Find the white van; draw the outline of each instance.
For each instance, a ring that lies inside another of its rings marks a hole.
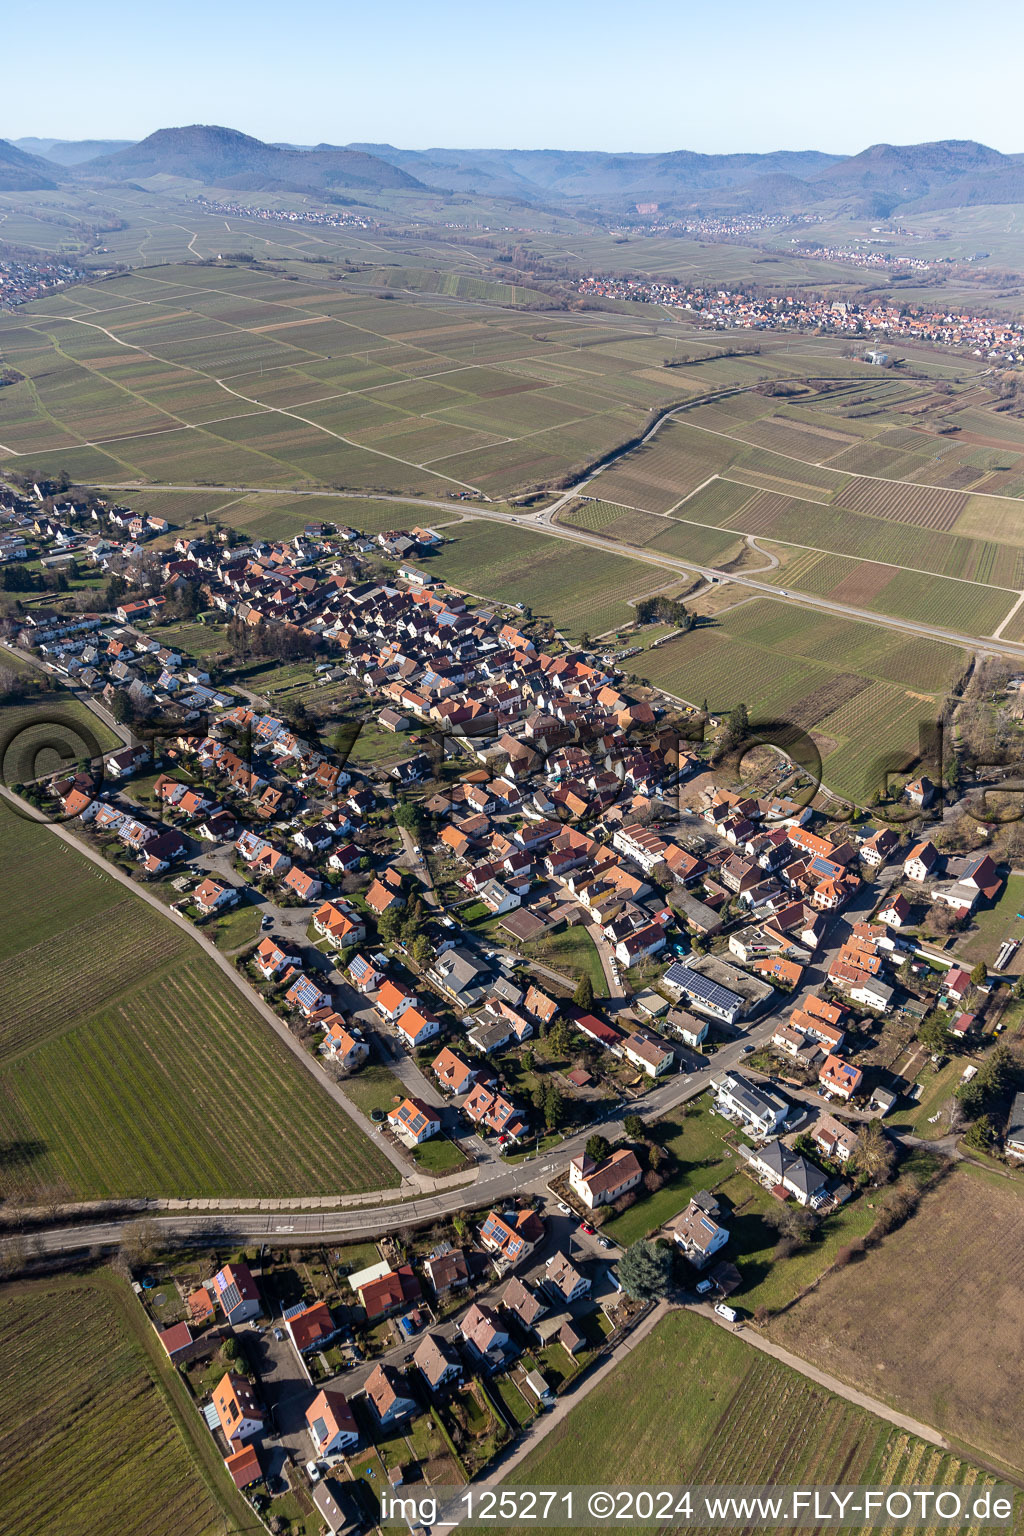
[[[738,1319],[738,1315],[737,1311],[723,1302],[715,1303],[714,1312],[730,1323],[735,1323]]]

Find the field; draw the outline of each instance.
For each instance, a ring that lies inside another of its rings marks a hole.
[[[859,1262],[836,1272],[771,1326],[774,1337],[809,1356],[823,1368],[939,1428],[954,1443],[1021,1471],[1022,1457],[1014,1387],[1024,1367],[1016,1275],[1024,1252],[1024,1204],[1014,1184],[967,1169],[956,1172],[923,1200],[917,1214]]]
[[[552,1431],[510,1478],[516,1485],[546,1488],[564,1484],[633,1485],[686,1484],[794,1484],[809,1486],[843,1483],[935,1485],[992,1481],[955,1455],[947,1454],[834,1395],[722,1329],[685,1311],[673,1311]],[[637,1412],[643,1404],[656,1405],[656,1411]]]
[[[431,559],[429,568],[456,587],[488,599],[521,603],[532,609],[536,618],[550,618],[555,625],[578,636],[585,631],[596,636],[634,617],[627,600],[665,585],[665,573],[618,554],[582,547],[566,548],[563,542],[546,535],[477,520],[459,523],[445,535],[450,540]]]
[[[115,1525],[121,1536],[229,1536],[250,1527],[251,1520],[225,1474],[212,1441],[169,1365],[155,1354],[160,1347],[126,1284],[104,1270],[87,1276],[6,1286],[0,1292],[0,1348],[4,1361],[0,1442],[0,1536],[87,1536]]]
[[[43,828],[20,819],[5,807],[0,812],[0,837],[7,876],[0,901],[0,947],[9,975],[0,1014],[0,1193],[57,1191],[71,1199],[136,1195],[242,1197],[285,1193],[299,1195],[384,1187],[395,1180],[391,1167],[318,1088],[192,941]]]
[[[93,758],[120,745],[120,738],[82,702],[65,692],[58,692],[49,697],[24,704],[4,705],[0,713],[0,780],[7,784],[24,783],[80,760]],[[7,665],[6,659],[0,655],[0,668]]]
[[[1008,939],[1024,940],[1024,925],[1018,915],[1024,908],[1024,874],[1009,874],[1000,893],[993,903],[983,899],[972,915],[966,937],[959,941],[957,948],[958,955],[972,964],[984,959],[990,966],[994,962],[1002,943]]]
[[[678,377],[655,365],[659,347],[627,317],[537,317],[514,313],[525,290],[455,274],[394,268],[373,287],[307,267],[299,280],[224,264],[149,269],[42,300],[0,320],[0,355],[26,379],[5,390],[0,423],[0,455],[14,467],[66,469],[74,477],[95,482],[193,485],[208,498],[186,509],[200,516],[218,516],[227,497],[202,487],[346,488],[443,497],[452,489],[499,495],[579,470],[642,429],[648,409],[683,399],[689,391]],[[640,343],[636,352],[614,350],[632,337]]]
[[[758,597],[726,611],[713,621],[644,655],[642,674],[655,685],[698,706],[707,698],[712,713],[719,714],[745,702],[755,725],[768,720],[788,722],[814,734],[824,761],[824,780],[829,787],[863,804],[880,783],[880,775],[892,756],[909,758],[917,748],[919,726],[936,719],[937,697],[953,685],[966,664],[966,656],[955,647],[923,639],[896,640],[880,626],[805,611]]]

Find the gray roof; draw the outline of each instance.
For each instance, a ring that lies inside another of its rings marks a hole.
[[[1024,1091],[1016,1093],[1012,1103],[1005,1132],[1005,1141],[1024,1144]]]
[[[799,1154],[793,1152],[778,1140],[771,1140],[752,1156],[769,1170],[770,1174],[780,1183],[784,1180],[793,1186],[808,1198],[827,1183],[826,1176],[813,1164]]]
[[[784,1097],[750,1081],[737,1072],[725,1073],[721,1085],[727,1087],[731,1098],[754,1117],[760,1119],[767,1113],[774,1115],[780,1111],[789,1112],[789,1103]]]

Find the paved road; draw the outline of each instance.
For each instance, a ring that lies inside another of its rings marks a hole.
[[[489,520],[500,523],[510,530],[516,527],[537,528],[552,537],[587,545],[606,553],[621,553],[657,568],[732,583],[778,600],[844,617],[993,654],[1005,654],[1024,660],[1024,644],[968,634],[941,626],[925,624],[837,602],[831,599],[782,589],[777,584],[756,580],[756,576],[701,564],[620,541],[611,541],[588,531],[548,521],[559,504],[586,490],[602,471],[580,483],[555,506],[536,514],[524,513],[514,517],[474,504],[462,507],[456,502],[415,499],[416,506],[431,506],[461,515],[462,519]],[[221,487],[229,493],[281,495],[279,487]],[[290,495],[315,494],[320,497],[352,499],[350,493],[288,491]],[[409,504],[410,497],[366,495],[363,499]],[[144,489],[194,490],[196,486],[161,483]],[[130,483],[108,484],[106,488],[127,490],[144,488]]]

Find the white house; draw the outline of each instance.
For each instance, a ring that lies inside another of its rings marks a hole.
[[[718,1222],[714,1215],[692,1198],[686,1209],[667,1224],[665,1229],[673,1238],[692,1265],[700,1270],[727,1242],[729,1237],[728,1229]],[[717,1214],[717,1204],[712,1197],[701,1197],[709,1201]]]
[[[755,1084],[737,1072],[729,1072],[712,1085],[716,1095],[716,1108],[722,1113],[739,1120],[753,1133],[760,1136],[770,1136],[785,1122],[790,1110],[790,1104],[785,1098],[760,1084]]]
[[[570,1187],[590,1210],[611,1203],[640,1183],[643,1172],[636,1155],[630,1149],[619,1149],[601,1162],[596,1164],[585,1152],[570,1161],[568,1173]]]

